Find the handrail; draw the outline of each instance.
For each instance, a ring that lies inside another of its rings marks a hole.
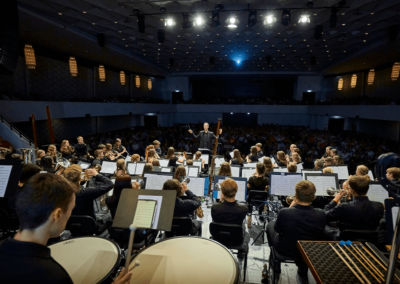
[[[21,131],[10,123],[5,120],[1,115],[0,118],[0,122],[4,124],[9,127],[10,130],[17,134],[20,138],[21,139],[26,141],[30,146],[34,147],[34,143],[29,137],[22,133],[22,131]]]

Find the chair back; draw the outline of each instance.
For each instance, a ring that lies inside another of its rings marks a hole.
[[[249,193],[249,194],[248,198],[252,200],[253,201],[264,201],[268,200],[269,194],[269,193],[265,191],[261,191],[251,190]]]
[[[73,237],[86,236],[92,236],[96,234],[97,230],[97,224],[95,220],[92,217],[88,216],[83,216],[71,215],[67,223],[66,228],[66,229],[70,231]]]
[[[168,234],[169,235],[176,236],[180,236],[189,235],[192,231],[193,227],[192,223],[192,219],[188,217],[174,217],[172,223],[171,233],[170,231]]]
[[[231,246],[240,246],[242,243],[243,245],[244,237],[243,227],[239,225],[235,224],[227,224],[214,222],[210,222],[210,235],[211,233],[213,239],[228,247]]]
[[[355,230],[347,229],[340,232],[340,236],[339,239],[343,240],[347,240],[365,242],[370,242],[374,244],[377,244],[378,240],[378,232],[374,230]]]

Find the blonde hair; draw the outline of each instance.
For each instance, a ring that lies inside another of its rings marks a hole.
[[[170,159],[174,156],[175,152],[175,149],[173,147],[169,147],[167,152],[166,159]]]
[[[186,170],[184,166],[181,165],[177,167],[174,174],[174,179],[178,180],[179,182],[179,178],[182,177],[186,176]]]
[[[219,171],[218,176],[230,176],[230,177],[232,176],[230,164],[226,162],[223,162],[220,167]]]
[[[125,165],[125,160],[123,159],[118,159],[116,163],[117,168],[115,172],[114,173],[115,176],[117,176],[117,171],[120,170],[124,171],[125,172],[121,175],[123,175],[127,174],[127,171]]]
[[[52,145],[49,145],[47,151],[47,155],[54,157],[57,155],[57,149],[55,145],[54,144],[50,144]]]
[[[131,162],[140,162],[140,156],[137,154],[135,154],[131,156]]]
[[[72,165],[65,169],[63,173],[63,175],[78,191],[79,192],[80,191],[80,187],[79,183],[81,180],[82,167],[80,165],[76,164],[72,164]]]
[[[195,154],[195,156],[194,160],[199,160],[201,157],[202,153],[199,151],[198,150]]]
[[[334,173],[332,168],[328,167],[323,169],[323,173]]]
[[[394,179],[400,179],[400,168],[394,167],[390,167],[392,168],[388,168],[387,171],[386,169],[387,173],[392,174]]]

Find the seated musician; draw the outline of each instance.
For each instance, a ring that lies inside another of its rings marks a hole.
[[[112,149],[112,144],[108,143],[105,145],[104,158],[105,160],[109,161],[113,161],[117,159],[118,152]]]
[[[327,205],[325,207],[327,222],[338,222],[338,228],[326,227],[325,234],[330,240],[336,240],[341,231],[348,229],[357,230],[376,230],[384,214],[384,207],[382,203],[371,201],[369,199],[366,195],[369,189],[369,179],[367,179],[363,176],[351,176],[348,181],[349,188],[349,192],[353,197],[353,201],[338,204],[341,199],[346,193],[347,191],[339,192],[331,202]]]
[[[260,158],[264,156],[264,154],[262,150],[262,145],[261,143],[257,143],[255,146],[257,150],[257,157]]]
[[[395,167],[391,167],[386,170],[386,178],[389,180],[394,181],[399,181],[400,179],[400,168]]]
[[[77,158],[94,158],[90,156],[88,146],[85,144],[82,136],[78,136],[77,139],[77,141],[78,143],[74,145],[75,150]]]
[[[325,213],[323,210],[312,208],[311,203],[314,199],[316,191],[315,185],[309,181],[305,180],[297,183],[295,187],[295,199],[291,204],[289,208],[284,208],[279,211],[276,221],[270,221],[267,226],[267,235],[269,243],[273,245],[274,249],[280,254],[295,258],[302,258],[296,246],[297,240],[324,240],[324,231],[326,220]],[[307,283],[307,266],[302,260],[295,263],[298,267],[296,278],[301,283]],[[282,272],[279,264],[278,266],[273,268],[276,273]]]
[[[181,180],[179,179],[186,177],[186,170],[184,166],[182,165],[181,165],[177,167],[174,174],[174,179],[178,180],[180,182]]]
[[[127,154],[128,155],[127,151],[125,147],[121,145],[121,139],[117,138],[115,141],[115,143],[113,147],[113,149],[119,153],[118,157],[117,158],[121,157],[126,158]]]
[[[198,150],[195,154],[194,161],[201,161],[202,163],[202,169],[204,168],[205,160],[204,161],[201,157],[202,153],[199,151]]]
[[[285,167],[287,166],[287,162],[285,154],[283,151],[278,151],[277,154],[277,166],[280,167]]]
[[[176,199],[174,212],[173,217],[190,217],[197,208],[201,206],[201,202],[197,198],[197,196],[190,191],[185,183],[181,183],[175,179],[170,179],[165,182],[163,186],[163,190],[172,190],[176,191]],[[202,231],[202,222],[197,220],[192,220],[193,228],[191,234],[192,235],[196,234],[201,237]],[[179,198],[185,194],[186,192],[187,199],[183,199]]]
[[[330,157],[333,158],[333,157],[338,155],[338,153],[337,149],[331,149],[330,152]]]
[[[368,178],[366,179],[370,180],[370,178],[368,174],[369,170],[368,167],[367,167],[363,165],[358,165],[360,166],[357,166],[356,172],[356,176]]]
[[[288,152],[288,156],[291,157],[292,157],[292,156],[295,152],[296,147],[297,148],[296,144],[292,144],[291,143],[290,148]]]
[[[147,160],[145,161],[148,163],[152,163],[155,159],[156,161],[156,153],[155,149],[150,149],[148,152]]]
[[[253,190],[258,191],[267,191],[268,193],[269,183],[269,178],[265,176],[266,167],[265,167],[264,163],[258,162],[256,165],[256,174],[250,177],[247,185],[248,191],[247,190],[248,196],[247,195],[248,211],[249,214],[248,219],[248,227],[252,226],[251,225],[251,220],[252,216],[253,206],[249,197],[249,192]],[[261,216],[263,210],[264,209],[264,205],[259,207],[258,211]],[[259,220],[263,220],[263,219],[262,215]]]
[[[327,146],[326,148],[326,152],[324,154],[321,159],[324,159],[331,156],[330,153],[330,152],[332,148],[331,146]]]
[[[150,173],[154,171],[153,165],[150,163],[146,163],[143,169],[143,172],[141,176],[142,178],[143,179],[146,173]]]
[[[273,172],[273,167],[276,166],[276,165],[272,163],[271,159],[268,157],[264,157],[263,160],[263,162],[265,166],[265,176],[269,177],[270,172]]]
[[[322,169],[324,166],[324,160],[320,159],[316,159],[314,163],[314,169]]]
[[[296,173],[297,171],[297,167],[296,163],[292,162],[289,162],[287,166],[289,174],[290,173]]]
[[[189,166],[193,166],[193,160],[190,159],[186,161],[186,165]]]
[[[76,205],[73,210],[72,215],[84,216],[91,216],[96,222],[96,217],[94,207],[94,200],[110,191],[114,185],[112,181],[104,176],[100,174],[94,169],[86,169],[85,172],[88,176],[93,177],[94,181],[93,186],[84,187],[80,185],[82,169],[80,165],[74,164],[64,170],[64,177],[74,185],[76,193]],[[99,224],[99,232],[104,228],[104,224]]]
[[[233,157],[230,161],[230,164],[243,166],[243,160],[240,155],[240,151],[237,149],[236,148],[233,152]]]
[[[169,147],[167,154],[165,158],[168,159],[169,159],[168,167],[173,167],[175,171],[175,169],[177,166],[176,162],[183,163],[184,163],[185,157],[180,154],[179,157],[176,157],[175,154],[175,149],[173,147]]]
[[[62,155],[62,157],[70,161],[72,161],[71,160],[73,156],[74,150],[70,145],[68,140],[63,140],[61,144],[60,151]]]
[[[117,166],[116,172],[115,170],[114,174],[116,177],[121,176],[127,175],[126,165],[125,160],[121,159],[119,159],[116,163],[116,168]]]
[[[248,163],[253,162],[258,162],[257,150],[256,146],[251,146],[250,150],[250,154],[247,156],[246,160]]]
[[[153,159],[152,163],[153,167],[156,166],[160,167],[161,166],[159,160],[155,159]]]
[[[227,162],[223,162],[220,167],[217,176],[227,176],[232,177],[232,174],[230,164]]]
[[[41,164],[41,160],[45,155],[46,154],[44,150],[38,150],[36,154],[36,159],[35,161],[36,165],[41,166],[42,166]]]
[[[295,152],[296,153],[293,153],[291,157],[292,157],[292,161],[297,164],[300,164],[301,162],[301,158],[299,154]]]
[[[53,161],[56,161],[57,157],[57,149],[55,145],[51,144],[50,146],[49,144],[47,151],[46,156],[48,156],[52,157]]]
[[[55,260],[51,256],[51,251],[46,245],[49,238],[58,237],[64,229],[73,209],[75,205],[75,188],[66,180],[61,176],[50,174],[38,174],[31,178],[19,195],[16,204],[16,209],[20,223],[20,228],[17,234],[13,238],[9,237],[0,244],[0,278],[2,283],[31,283],[52,284],[56,283],[65,284],[73,284],[72,280],[64,268]],[[124,276],[122,272],[112,284],[126,284],[130,283],[132,273],[129,272]],[[37,197],[42,195],[42,199]]]
[[[332,157],[327,157],[325,160],[324,164],[325,168],[327,166],[334,166],[334,162]]]
[[[323,169],[323,173],[334,173],[332,168],[328,167],[327,167]]]
[[[100,164],[100,166],[104,157],[104,153],[102,149],[97,149],[96,151],[95,149],[94,155],[95,153],[95,158],[92,163],[92,166],[95,166],[96,164]]]
[[[140,158],[139,154],[135,154],[131,156],[131,162],[140,162]]]
[[[158,156],[160,157],[162,156],[162,152],[160,146],[161,142],[160,144],[160,141],[156,140],[153,141],[154,148]]]

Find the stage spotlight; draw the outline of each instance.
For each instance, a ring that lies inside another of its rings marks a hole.
[[[314,34],[314,38],[317,40],[321,39],[323,30],[323,26],[322,25],[318,25],[315,27]]]
[[[333,7],[331,11],[330,20],[330,28],[332,28],[336,27],[337,20],[337,16],[336,14],[338,10],[337,8]]]
[[[288,9],[284,9],[282,12],[282,17],[281,22],[284,26],[288,26],[290,22],[291,18],[290,10]]]
[[[228,27],[231,28],[236,28],[237,26],[237,19],[235,15],[231,15],[230,19],[229,17],[229,22]]]
[[[299,23],[310,23],[310,15],[306,14],[303,14],[300,16]]]
[[[187,13],[182,13],[183,20],[182,21],[181,28],[184,29],[191,28],[193,27],[193,23],[189,18],[189,14]]]
[[[157,33],[158,37],[159,44],[160,43],[164,43],[165,41],[165,33],[163,29],[159,29]]]
[[[213,27],[217,27],[220,26],[219,13],[219,12],[217,9],[216,11],[212,11],[212,22],[211,26]]]
[[[143,15],[139,15],[137,16],[138,18],[138,29],[140,33],[145,33],[145,16]]]
[[[270,24],[270,25],[276,22],[277,20],[276,16],[275,18],[271,13],[271,15],[267,15],[264,20],[264,25]]]
[[[248,20],[248,27],[253,27],[257,22],[257,11],[255,10],[251,10],[249,11]]]
[[[176,23],[173,18],[168,18],[166,19],[165,20],[165,26],[175,26],[176,24]]]
[[[196,26],[202,26],[204,24],[204,20],[201,16],[197,16],[194,21],[193,25]]]

